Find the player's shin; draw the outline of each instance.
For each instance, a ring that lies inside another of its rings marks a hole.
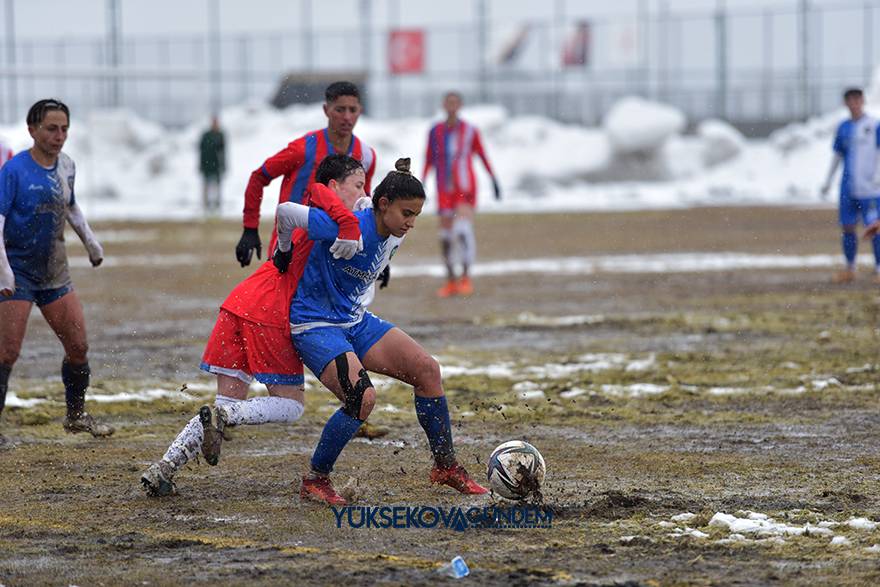
[[[844,231],[842,237],[842,247],[848,270],[849,269],[854,271],[855,267],[858,245],[857,237],[854,232],[848,232]]]
[[[257,397],[226,405],[221,408],[225,413],[225,421],[228,426],[245,425],[255,425],[267,423],[291,423],[296,421],[303,415],[304,407],[302,403],[294,399],[279,397]]]
[[[3,410],[8,387],[8,382],[12,367],[10,366],[0,364],[0,415],[2,415]]]
[[[64,360],[62,366],[62,379],[65,389],[65,396],[67,408],[67,415],[70,420],[75,420],[83,414],[85,403],[85,394],[90,382],[90,369],[88,363],[80,365],[74,365]]]
[[[174,471],[178,470],[201,451],[204,436],[203,427],[198,415],[191,419],[171,444],[164,455],[162,460],[168,463],[172,466]]]
[[[875,260],[875,266],[878,273],[880,273],[880,233],[872,238],[872,243]]]
[[[311,460],[311,468],[313,476],[326,476],[330,474],[336,461],[344,448],[355,434],[364,421],[353,417],[345,412],[345,408],[340,408],[330,418],[324,428]]]
[[[452,439],[451,424],[446,397],[442,396],[434,398],[415,396],[414,401],[418,420],[425,432],[428,439],[430,448],[437,466],[443,468],[448,468],[455,464],[455,454]]]
[[[453,232],[460,244],[461,250],[460,259],[463,266],[463,273],[465,276],[469,275],[469,269],[475,263],[476,249],[476,241],[472,221],[468,218],[459,218],[455,220],[453,227]]]

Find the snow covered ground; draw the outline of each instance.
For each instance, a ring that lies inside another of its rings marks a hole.
[[[693,134],[683,134],[684,116],[671,107],[632,97],[622,99],[610,109],[600,128],[565,125],[539,116],[510,117],[500,106],[471,106],[462,114],[482,129],[490,156],[500,176],[505,198],[497,203],[489,196],[489,180],[480,169],[482,212],[513,211],[627,210],[729,205],[835,206],[833,201],[822,202],[818,189],[828,168],[833,130],[847,114],[843,108],[801,124],[793,124],[765,140],[746,141],[734,128],[719,120],[701,121]],[[147,219],[199,217],[201,186],[197,170],[196,145],[206,120],[181,130],[167,130],[126,111],[104,111],[82,118],[73,117],[67,151],[78,162],[77,193],[90,218]],[[229,171],[223,189],[224,215],[234,217],[240,215],[244,188],[250,174],[263,160],[303,133],[326,125],[320,106],[297,106],[281,111],[254,102],[227,109],[221,114],[229,145]],[[381,178],[400,156],[412,156],[414,169],[422,170],[426,134],[434,119],[378,120],[363,116],[356,133],[378,150],[377,178]],[[31,144],[24,124],[0,130],[17,151]],[[268,215],[277,201],[278,180],[267,189],[262,211]],[[872,111],[880,114],[879,100]]]

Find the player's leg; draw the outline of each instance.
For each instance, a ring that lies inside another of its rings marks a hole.
[[[451,422],[447,401],[442,385],[439,364],[415,341],[400,329],[368,313],[357,327],[360,331],[355,341],[355,348],[363,357],[363,364],[368,370],[390,376],[413,386],[415,407],[417,418],[427,437],[434,461],[430,477],[432,482],[448,485],[463,493],[482,494],[488,491],[476,483],[456,460],[452,436]]]
[[[225,426],[254,425],[269,423],[291,423],[300,418],[304,410],[303,365],[294,348],[287,329],[263,326],[242,319],[241,328],[248,364],[256,380],[266,385],[269,392],[269,397],[256,397],[229,404],[217,410],[217,417]]]
[[[161,497],[176,493],[176,487],[173,481],[174,475],[186,464],[202,452],[208,427],[203,421],[202,409],[198,414],[192,417],[174,439],[160,460],[149,467],[141,477],[141,482],[146,493],[153,497]],[[233,403],[247,397],[249,382],[227,375],[217,374],[218,393],[215,401],[217,406]]]
[[[200,365],[201,369],[216,376],[217,388],[215,404],[221,405],[246,399],[251,379],[239,317],[221,309],[205,348]],[[139,479],[148,495],[158,497],[176,493],[173,477],[179,469],[203,451],[206,429],[215,427],[202,424],[204,410],[200,409],[198,413],[191,418],[172,442],[161,459],[150,466]],[[209,417],[212,411],[208,408]]]
[[[474,292],[470,276],[470,270],[475,260],[476,252],[476,242],[473,224],[474,213],[473,198],[463,195],[456,208],[453,226],[453,232],[455,239],[459,245],[460,255],[460,260],[462,264],[462,274],[457,284],[457,291],[459,295],[469,295]]]
[[[865,227],[869,226],[875,222],[880,218],[880,198],[869,198],[871,199],[862,200],[861,203],[862,220]],[[872,245],[875,261],[874,282],[880,284],[880,233],[872,238]]]
[[[456,280],[454,268],[453,251],[454,242],[453,238],[454,202],[454,194],[440,193],[438,197],[438,216],[441,253],[447,273],[447,282],[436,292],[438,297],[444,298],[456,295]]]
[[[340,454],[370,413],[375,403],[375,389],[342,328],[328,327],[313,329],[293,335],[294,344],[305,365],[319,376],[320,381],[344,403],[328,420],[310,461],[310,471],[303,479],[300,493],[302,498],[314,499],[336,505],[345,505],[345,500],[335,490],[328,479]]]
[[[8,383],[12,368],[19,356],[27,325],[28,318],[32,307],[32,302],[24,299],[6,299],[0,298],[0,416],[2,413],[8,388]],[[6,443],[4,437],[0,434],[0,446]]]
[[[85,411],[85,397],[90,381],[90,369],[88,361],[88,346],[85,321],[82,306],[75,292],[66,287],[40,293],[43,299],[37,299],[37,303],[43,316],[62,344],[65,352],[61,370],[65,393],[67,412],[63,428],[70,433],[89,432],[95,437],[104,437],[112,435],[114,430],[111,426],[97,422],[94,418]]]
[[[856,262],[858,243],[858,238],[856,232],[856,225],[858,221],[859,207],[859,201],[842,192],[840,196],[839,221],[842,232],[842,248],[846,265],[844,269],[836,274],[832,280],[836,283],[848,283],[854,281],[856,274]]]

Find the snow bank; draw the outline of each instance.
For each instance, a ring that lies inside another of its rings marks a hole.
[[[628,96],[612,106],[599,129],[567,124],[536,116],[511,117],[502,107],[487,105],[468,107],[462,115],[479,127],[503,189],[504,200],[494,201],[487,175],[478,164],[481,212],[632,210],[724,205],[755,205],[834,206],[834,196],[823,204],[818,189],[829,166],[832,132],[847,113],[843,108],[778,131],[767,140],[749,141],[726,123],[716,120],[701,121],[694,134],[684,135],[685,116],[671,107]],[[201,216],[201,181],[197,169],[197,143],[208,119],[178,130],[163,129],[126,110],[114,110],[73,119],[67,149],[78,165],[77,195],[90,218],[157,219],[192,218]],[[241,214],[244,189],[250,173],[268,157],[305,132],[326,125],[320,105],[290,107],[282,112],[256,102],[225,109],[221,118],[228,137],[228,173],[223,186],[223,215],[236,218]],[[358,124],[357,133],[378,151],[377,179],[384,176],[399,156],[411,156],[415,170],[423,169],[426,134],[439,117],[379,120],[364,116]],[[0,127],[0,134],[18,151],[31,145],[25,126]],[[263,214],[268,217],[276,205],[279,180],[265,191]],[[880,115],[880,80],[869,95],[868,111]],[[428,182],[429,212],[435,210],[433,175]]]

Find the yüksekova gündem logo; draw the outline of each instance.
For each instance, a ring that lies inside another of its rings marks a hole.
[[[464,508],[460,507],[425,506],[347,506],[341,507],[331,506],[337,528],[347,527],[351,528],[408,529],[437,528],[461,531],[472,528],[537,529],[552,528],[552,510],[534,505],[494,506]]]

